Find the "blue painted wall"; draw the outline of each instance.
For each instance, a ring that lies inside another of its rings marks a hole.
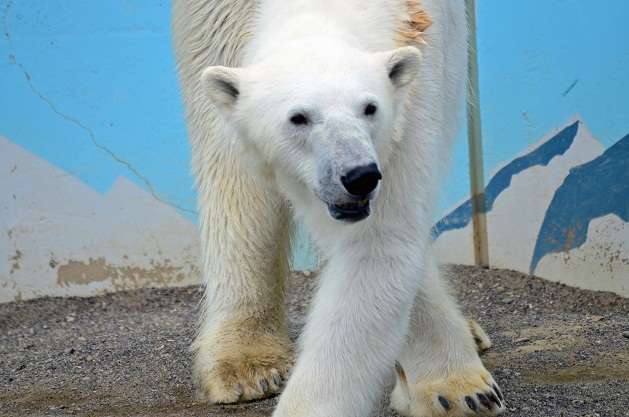
[[[487,179],[504,163],[552,131],[579,115],[594,135],[607,148],[629,132],[629,36],[626,30],[626,17],[629,13],[629,2],[622,0],[609,0],[594,2],[580,0],[564,1],[532,0],[524,2],[496,1],[477,1],[477,35],[485,173]],[[469,193],[468,173],[466,137],[460,136],[454,155],[455,164],[441,204],[443,208],[467,197]]]
[[[0,134],[78,178],[100,193],[106,192],[118,176],[126,177],[194,220],[194,197],[188,172],[189,151],[171,50],[169,26],[170,1],[73,0],[61,1],[14,1],[0,0],[1,35],[0,44]]]
[[[516,154],[578,114],[596,138],[607,148],[629,132],[629,36],[626,29],[626,17],[629,12],[629,2],[622,0],[589,1],[579,0],[565,1],[532,0],[524,2],[477,1],[477,19],[482,120],[487,173],[493,172],[500,163],[509,160]]]

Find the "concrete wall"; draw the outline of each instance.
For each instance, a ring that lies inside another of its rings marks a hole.
[[[0,1],[0,252],[0,302],[46,295],[89,295],[118,289],[198,283],[195,199],[188,167],[189,152],[169,38],[170,2],[150,0],[101,2],[72,0],[37,2]],[[488,240],[490,263],[589,288],[606,289],[629,295],[629,202],[627,156],[629,69],[629,49],[622,19],[629,11],[629,3],[619,0],[602,2],[533,0],[522,4],[510,2],[479,2],[477,13],[482,125],[488,205]],[[473,264],[469,202],[467,141],[464,129],[455,150],[453,167],[440,202],[441,215],[435,219],[438,227],[437,251],[443,260]],[[303,237],[295,251],[294,269],[314,268],[314,259]]]

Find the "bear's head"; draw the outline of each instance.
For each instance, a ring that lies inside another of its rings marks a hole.
[[[419,71],[422,54],[414,47],[404,47],[387,52],[367,53],[337,41],[318,38],[290,42],[254,64],[242,68],[210,67],[202,73],[202,86],[210,99],[236,132],[240,142],[251,157],[246,163],[255,168],[254,176],[266,176],[274,179],[279,188],[297,208],[327,210],[333,219],[352,223],[367,218],[370,213],[369,202],[376,197],[381,173],[397,129],[403,124],[403,110],[409,90]]]

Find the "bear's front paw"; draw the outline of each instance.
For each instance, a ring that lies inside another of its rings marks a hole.
[[[503,394],[489,373],[481,366],[473,367],[466,371],[433,380],[423,380],[413,385],[408,385],[403,369],[397,364],[396,369],[398,376],[397,384],[391,396],[391,407],[402,414],[415,417],[455,416],[459,417],[477,415],[495,416],[506,410]]]
[[[281,391],[287,379],[289,369],[292,364],[292,348],[289,343],[284,343],[280,341],[272,348],[268,343],[252,342],[251,343],[223,344],[218,349],[215,342],[212,346],[194,346],[196,353],[193,369],[193,379],[196,389],[196,395],[198,400],[211,403],[231,404],[265,398],[269,397]]]

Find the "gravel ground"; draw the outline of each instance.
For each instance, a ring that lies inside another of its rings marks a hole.
[[[0,305],[0,416],[224,416],[228,415],[258,417],[271,415],[276,398],[235,406],[210,406],[194,402],[189,367],[191,359],[187,349],[191,342],[201,294],[198,286],[175,289],[144,289],[91,298],[49,298]],[[629,416],[629,300],[612,294],[579,290],[510,271],[457,266],[452,268],[451,281],[465,312],[479,322],[493,339],[494,347],[483,355],[483,360],[503,389],[510,416]],[[290,304],[291,329],[296,335],[303,322],[315,274],[294,273],[295,285]],[[397,415],[387,410],[384,398],[379,417],[392,417]]]

